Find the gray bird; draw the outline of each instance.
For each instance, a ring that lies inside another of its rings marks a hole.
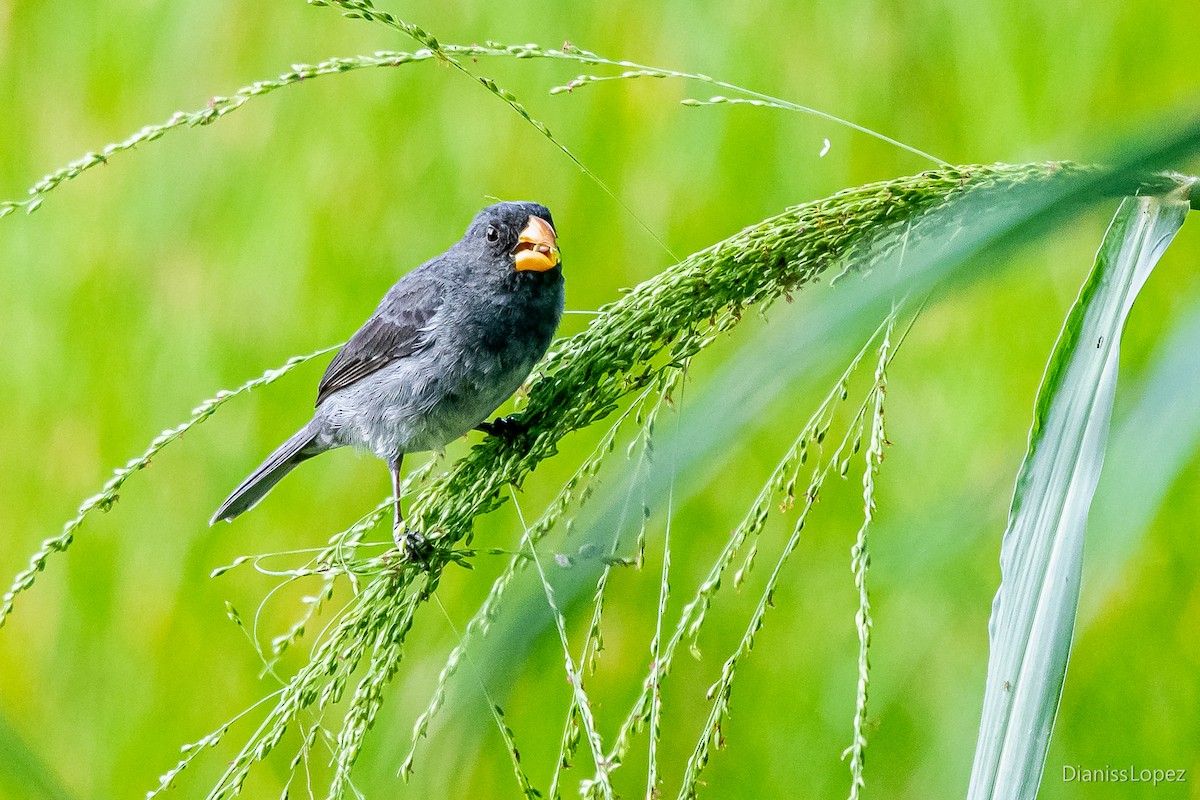
[[[232,519],[255,506],[282,478],[303,461],[337,447],[348,446],[369,450],[389,465],[394,493],[394,538],[411,558],[415,541],[404,532],[400,493],[401,463],[406,453],[439,449],[473,429],[496,433],[500,428],[483,421],[518,389],[550,345],[564,308],[564,282],[552,217],[543,205],[527,202],[506,202],[486,207],[475,216],[460,242],[401,278],[387,293],[374,313],[333,358],[320,382],[313,419],[279,447],[222,502],[209,523]]]

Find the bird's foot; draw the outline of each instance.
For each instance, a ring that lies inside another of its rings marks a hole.
[[[419,532],[402,527],[394,530],[394,539],[405,560],[418,566],[423,570],[427,572],[431,570],[431,560],[437,547],[427,539]]]
[[[515,415],[498,418],[489,422],[483,422],[476,426],[476,429],[486,434],[500,438],[509,443],[513,442],[525,433],[528,426]]]

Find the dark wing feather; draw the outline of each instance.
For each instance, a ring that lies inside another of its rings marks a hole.
[[[331,394],[352,384],[368,375],[418,351],[427,342],[426,327],[443,302],[443,288],[436,281],[412,273],[392,288],[374,314],[351,338],[330,363],[318,387],[317,407]]]

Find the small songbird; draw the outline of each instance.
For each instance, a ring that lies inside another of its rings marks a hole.
[[[222,502],[209,524],[232,519],[256,505],[285,475],[303,461],[337,447],[350,445],[367,450],[388,463],[394,494],[394,538],[410,557],[423,538],[405,531],[401,507],[401,465],[405,453],[438,450],[474,428],[490,433],[498,428],[483,421],[518,389],[548,348],[564,308],[564,281],[553,221],[547,207],[532,202],[505,202],[486,207],[477,214],[458,243],[401,278],[387,293],[374,313],[333,358],[319,383],[314,418],[278,448]]]

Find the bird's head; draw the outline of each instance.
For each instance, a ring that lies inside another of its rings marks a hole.
[[[560,255],[557,243],[557,237],[550,212],[545,206],[531,202],[502,202],[483,208],[475,217],[464,235],[463,244],[475,251],[486,255],[489,261],[504,263],[507,267],[519,272],[539,272],[560,271]]]

